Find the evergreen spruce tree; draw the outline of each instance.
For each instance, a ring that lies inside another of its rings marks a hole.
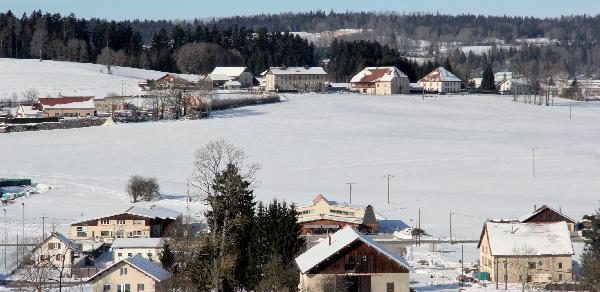
[[[161,264],[164,269],[168,271],[173,272],[173,271],[175,260],[174,254],[172,252],[168,243],[164,243],[163,250],[159,258]]]
[[[485,69],[483,73],[481,85],[480,85],[479,89],[488,91],[492,91],[496,90],[495,86],[494,75],[491,64],[488,64]]]
[[[584,282],[591,287],[600,287],[600,209],[595,215],[583,217],[588,219],[592,222],[591,230],[587,230],[585,234],[585,246],[584,251],[581,257],[582,270],[584,278]]]

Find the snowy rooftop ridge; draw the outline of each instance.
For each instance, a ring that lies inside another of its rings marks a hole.
[[[574,252],[568,228],[565,221],[553,223],[507,223],[487,222],[485,226],[486,229],[492,255],[497,256],[506,256],[523,255],[524,251],[528,255],[572,255]]]
[[[99,220],[105,218],[123,214],[127,214],[150,218],[152,219],[156,218],[163,219],[170,219],[175,220],[183,214],[181,212],[166,208],[154,205],[149,208],[144,208],[136,206],[129,207],[128,209],[123,212],[111,214],[75,222],[70,225],[75,225],[90,221]]]
[[[119,248],[162,248],[164,244],[165,238],[115,238],[111,246],[112,249]]]
[[[229,77],[235,77],[233,78],[239,77],[245,70],[246,72],[246,67],[215,67],[213,71],[212,70],[211,75],[215,74],[228,76]]]
[[[460,82],[463,81],[443,67],[438,67],[421,79],[418,81],[423,82]]]
[[[407,75],[401,71],[397,68],[392,66],[385,67],[366,67],[352,78],[350,82],[353,83],[360,83],[383,82],[387,82],[391,81],[394,77],[403,78],[407,78]]]
[[[125,213],[147,217],[151,218],[170,219],[176,220],[182,213],[174,210],[154,205],[149,208],[144,208],[136,206],[130,207]]]
[[[277,75],[328,75],[322,67],[271,67],[267,72],[268,74],[269,70],[272,74]]]
[[[328,239],[322,241],[296,258],[296,262],[301,272],[305,273],[337,253],[338,252],[352,243],[359,240],[370,246],[407,269],[410,270],[410,266],[403,258],[376,242],[349,226],[347,226],[331,235],[331,245]]]
[[[522,216],[518,219],[520,222],[524,222],[534,217],[543,211],[548,210],[550,210],[558,214],[571,221],[570,223],[575,223],[576,221],[568,216],[559,211],[556,210],[546,205],[544,205],[531,212],[526,214]]]
[[[124,262],[143,273],[157,281],[160,282],[169,278],[171,275],[168,271],[164,270],[161,266],[147,259],[140,255],[136,255],[136,256],[124,259],[111,265],[92,276],[88,281],[88,283],[99,276],[122,262]]]
[[[62,242],[68,247],[73,250],[79,250],[81,247],[81,245],[75,242],[68,238],[64,235],[58,232],[53,232],[45,239],[32,250],[35,250],[46,242],[53,237],[55,237]]]

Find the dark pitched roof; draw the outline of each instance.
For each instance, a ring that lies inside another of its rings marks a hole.
[[[38,98],[38,102],[43,105],[46,106],[53,106],[57,105],[73,103],[78,102],[83,102],[88,101],[94,98],[94,96],[72,96],[66,97],[62,96],[64,97],[50,98]]]

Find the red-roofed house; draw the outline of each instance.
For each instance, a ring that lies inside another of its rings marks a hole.
[[[363,93],[381,95],[388,95],[393,94],[408,93],[410,89],[408,76],[395,67],[367,67],[360,72],[351,79],[351,87],[352,91]]]
[[[43,111],[46,117],[54,117],[56,116],[61,117],[65,116],[74,117],[86,117],[95,116],[95,105],[93,101],[94,96],[60,96],[62,97],[50,98],[39,98],[36,107],[38,110]]]
[[[457,77],[443,67],[440,67],[435,69],[431,72],[418,81],[418,83],[424,90],[428,92],[447,93],[453,93],[460,92],[462,80]]]

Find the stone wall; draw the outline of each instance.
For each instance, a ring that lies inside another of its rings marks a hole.
[[[62,129],[79,128],[97,126],[103,125],[107,120],[107,118],[74,118],[72,119],[63,119],[58,122],[41,123],[31,124],[7,124],[4,128],[4,132],[8,133],[11,132],[21,132],[28,131],[49,130]]]

